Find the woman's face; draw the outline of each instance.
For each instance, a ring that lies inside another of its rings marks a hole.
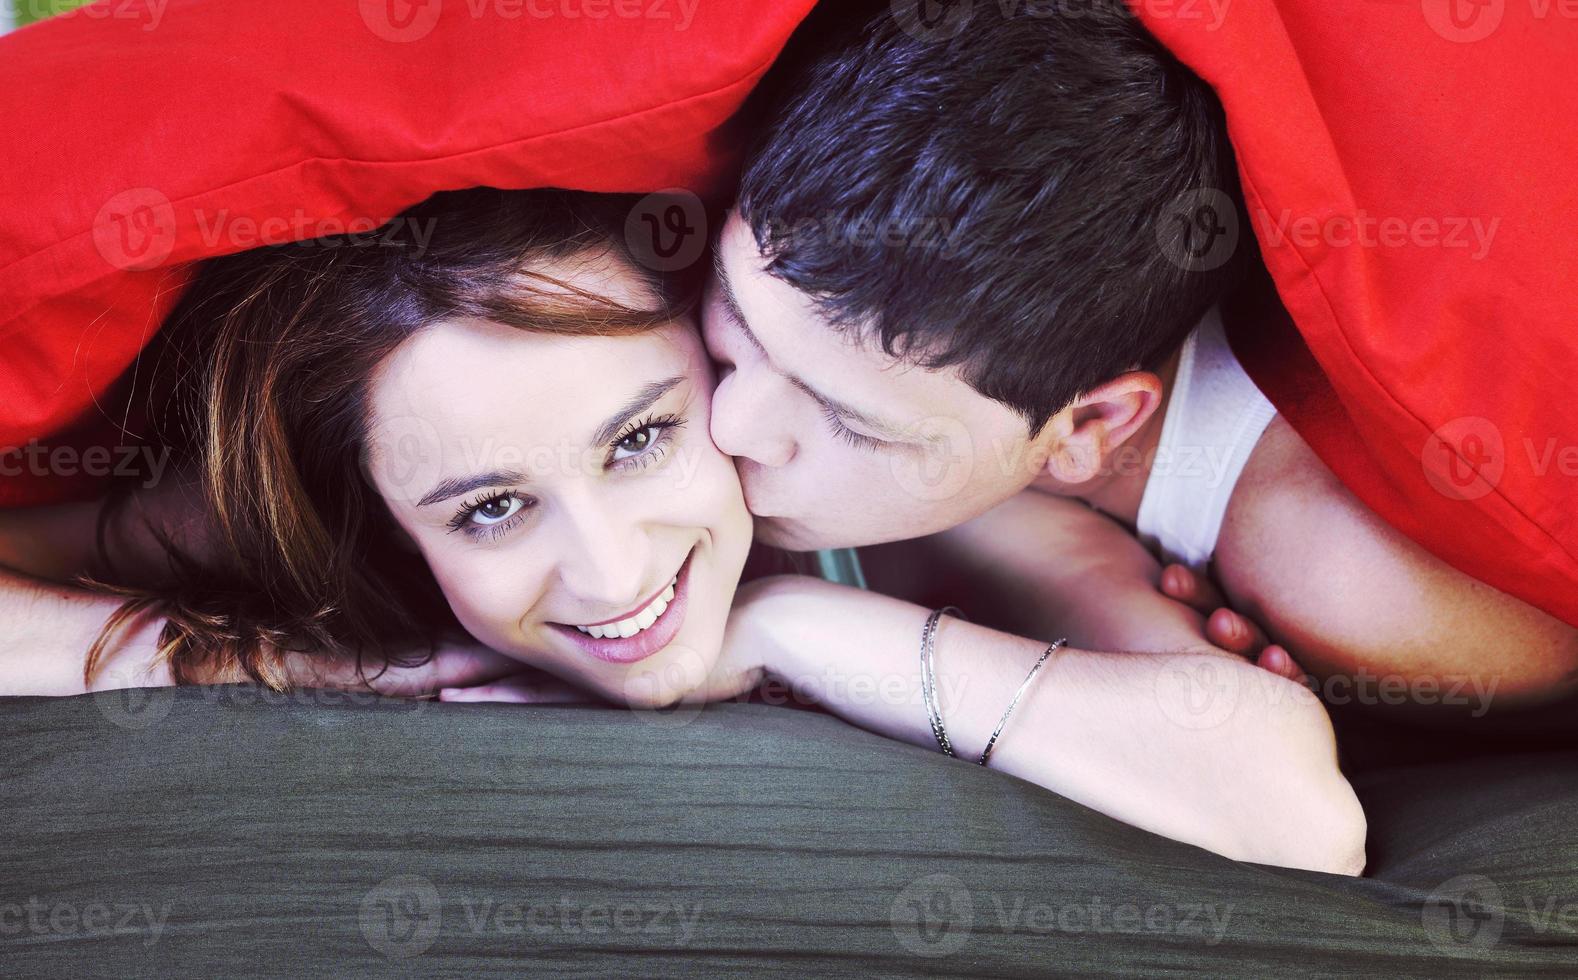
[[[424,557],[460,623],[483,644],[617,701],[646,705],[670,704],[704,680],[720,653],[726,620],[749,546],[751,525],[733,464],[709,440],[711,368],[695,326],[683,321],[624,337],[550,335],[474,320],[443,321],[412,336],[383,361],[371,382],[369,471],[395,519]],[[648,304],[640,278],[613,260],[585,260],[538,268],[547,274],[622,302]]]

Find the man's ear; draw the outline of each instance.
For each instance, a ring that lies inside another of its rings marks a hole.
[[[1111,455],[1138,432],[1163,404],[1164,392],[1161,378],[1153,372],[1132,371],[1090,389],[1051,419],[1046,427],[1052,438],[1048,443],[1047,473],[1060,483],[1077,484],[1088,482],[1106,471]]]

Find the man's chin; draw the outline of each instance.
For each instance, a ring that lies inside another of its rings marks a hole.
[[[753,516],[755,540],[773,547],[787,551],[806,552],[828,549],[853,548],[876,544],[890,539],[876,539],[862,538],[836,528],[818,527],[797,518]]]
[[[824,537],[794,518],[753,516],[755,540],[775,548],[791,551],[809,551],[838,546],[824,543]]]

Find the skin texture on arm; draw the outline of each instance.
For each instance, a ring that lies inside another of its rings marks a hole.
[[[157,639],[164,620],[156,616],[143,616],[129,623],[108,651],[91,689],[84,682],[85,657],[100,630],[121,604],[121,599],[31,578],[0,567],[0,695],[66,696],[101,689],[171,685],[170,670],[156,661]]]
[[[159,657],[159,637],[166,620],[154,611],[132,618],[107,649],[90,685],[83,680],[86,654],[102,628],[121,605],[121,599],[34,578],[0,567],[0,696],[69,696],[117,688],[170,686],[174,682],[168,665]],[[441,644],[430,661],[414,667],[390,667],[379,674],[372,670],[364,682],[352,662],[294,654],[286,665],[293,684],[303,687],[325,687],[403,697],[429,696],[447,687],[478,685],[523,671],[520,662],[483,647],[468,637]],[[200,679],[204,683],[239,683],[247,678],[221,671]]]
[[[1372,514],[1324,465],[1280,416],[1260,440],[1230,501],[1213,565],[1232,606],[1259,623],[1318,679],[1337,678],[1355,685],[1354,699],[1367,703],[1359,684],[1370,684],[1369,698],[1403,714],[1451,719],[1537,706],[1578,691],[1578,630],[1445,564]],[[1392,678],[1394,694],[1383,699],[1379,686],[1384,678]]]
[[[1363,868],[1364,818],[1353,792],[1338,770],[1330,724],[1318,702],[1303,688],[1219,651],[1142,654],[1063,649],[1047,662],[1011,717],[990,764],[1125,822],[1241,860],[1353,875]],[[798,576],[780,576],[752,582],[740,591],[724,658],[755,657],[768,674],[856,725],[918,745],[936,747],[920,694],[919,639],[928,610],[908,602]],[[959,756],[976,759],[1015,691],[1047,644],[946,618],[937,634],[935,666],[943,720]]]

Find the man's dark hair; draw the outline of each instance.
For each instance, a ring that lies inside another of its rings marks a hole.
[[[1039,13],[977,2],[962,29],[941,38],[888,3],[829,0],[802,26],[746,110],[759,131],[744,168],[738,206],[774,276],[809,295],[832,324],[878,339],[886,353],[932,367],[959,365],[972,388],[1022,413],[1034,432],[1081,393],[1130,369],[1158,367],[1240,274],[1238,189],[1221,107],[1209,87],[1163,49],[1116,0]]]

